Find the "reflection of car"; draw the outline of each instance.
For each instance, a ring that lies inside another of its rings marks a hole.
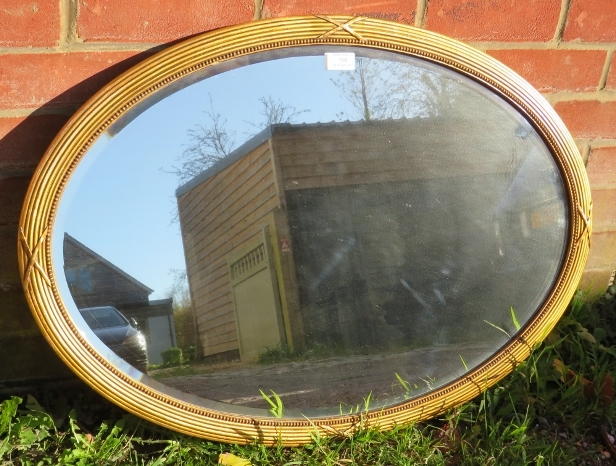
[[[98,338],[116,354],[134,367],[145,373],[147,369],[147,364],[146,341],[144,335],[131,324],[118,310],[111,306],[103,306],[99,307],[85,308],[80,310],[81,315]]]

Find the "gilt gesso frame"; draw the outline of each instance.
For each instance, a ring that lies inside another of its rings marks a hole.
[[[487,55],[461,43],[434,33],[404,25],[371,18],[330,15],[273,19],[225,28],[191,38],[152,56],[115,79],[96,94],[73,116],[52,143],[36,171],[26,196],[20,221],[18,252],[24,290],[35,319],[52,347],[72,370],[102,395],[133,413],[155,423],[187,434],[225,442],[300,445],[310,441],[315,429],[324,435],[337,435],[352,431],[359,424],[386,428],[435,416],[478,395],[502,378],[529,355],[534,345],[541,341],[560,318],[576,289],[588,254],[591,232],[591,197],[584,166],[573,139],[555,112],[536,90],[511,70]],[[366,413],[324,418],[298,419],[255,418],[211,410],[161,392],[126,375],[100,356],[81,335],[69,316],[58,290],[52,267],[51,235],[59,201],[74,169],[98,137],[122,116],[157,92],[194,73],[199,73],[209,66],[254,53],[286,48],[328,44],[384,50],[420,58],[445,67],[471,79],[500,96],[517,110],[535,129],[551,152],[560,171],[568,198],[568,241],[560,272],[543,305],[514,338],[483,363],[460,378],[423,396],[392,406]]]

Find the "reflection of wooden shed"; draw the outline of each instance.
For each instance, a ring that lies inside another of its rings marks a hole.
[[[386,213],[393,199],[423,196],[421,182],[433,178],[461,178],[507,172],[507,159],[494,154],[512,151],[501,142],[511,140],[512,126],[487,120],[474,123],[435,119],[298,125],[274,124],[176,191],[189,283],[203,356],[241,354],[243,359],[252,359],[267,348],[283,342],[296,350],[318,343],[365,345],[384,340],[396,333],[396,309],[386,310],[388,300],[385,279],[398,264],[391,258],[405,254],[397,245],[413,243],[412,224],[421,220],[422,211],[409,209]],[[343,256],[358,267],[343,275],[337,262]],[[456,156],[470,146],[483,149],[472,156]],[[374,270],[373,276],[359,276],[363,260],[370,262],[363,270]],[[376,312],[364,302],[383,302]],[[480,138],[489,131],[490,145]],[[481,208],[482,191],[474,208]],[[357,246],[362,248],[362,255],[355,258]],[[427,253],[439,245],[425,245]],[[451,238],[437,238],[445,245]]]
[[[173,314],[172,298],[149,301],[149,295],[154,291],[65,232],[63,249],[65,274],[71,295],[78,309],[110,305],[121,311],[124,316],[135,319],[146,336],[148,343],[147,349],[149,364],[162,364],[161,352],[177,345]]]

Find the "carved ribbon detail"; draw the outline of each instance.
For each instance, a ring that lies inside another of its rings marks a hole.
[[[584,224],[584,228],[580,234],[577,239],[578,244],[586,235],[588,239],[589,248],[590,247],[592,230],[592,223],[591,219],[592,209],[592,202],[591,200],[588,213],[587,215],[579,204],[577,207],[578,212],[580,215]]]
[[[364,17],[355,17],[348,21],[344,23],[338,21],[329,17],[320,15],[314,15],[317,17],[333,24],[336,26],[330,30],[325,33],[317,37],[320,38],[325,38],[336,33],[337,32],[343,30],[347,32],[361,42],[366,41],[360,34],[355,31],[350,27],[353,23],[361,21],[365,19]]]
[[[26,266],[23,273],[23,285],[26,289],[30,281],[31,274],[36,268],[47,285],[51,288],[51,282],[45,270],[36,259],[36,256],[39,250],[42,246],[47,235],[48,229],[45,229],[43,233],[37,242],[33,249],[31,250],[24,233],[22,228],[20,231],[20,241],[23,249],[28,258]]]

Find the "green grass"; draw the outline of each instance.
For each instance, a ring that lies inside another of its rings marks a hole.
[[[507,377],[477,398],[436,419],[413,425],[401,426],[385,433],[366,427],[348,436],[323,438],[316,435],[311,443],[301,448],[227,445],[193,438],[161,428],[128,414],[91,392],[70,393],[47,391],[5,399],[0,406],[0,465],[193,465],[216,464],[221,453],[231,453],[256,465],[463,465],[588,465],[613,464],[606,457],[601,432],[613,435],[616,431],[616,407],[601,385],[616,374],[616,287],[590,306],[578,295],[557,327],[534,352]],[[279,406],[271,394],[272,408]]]

